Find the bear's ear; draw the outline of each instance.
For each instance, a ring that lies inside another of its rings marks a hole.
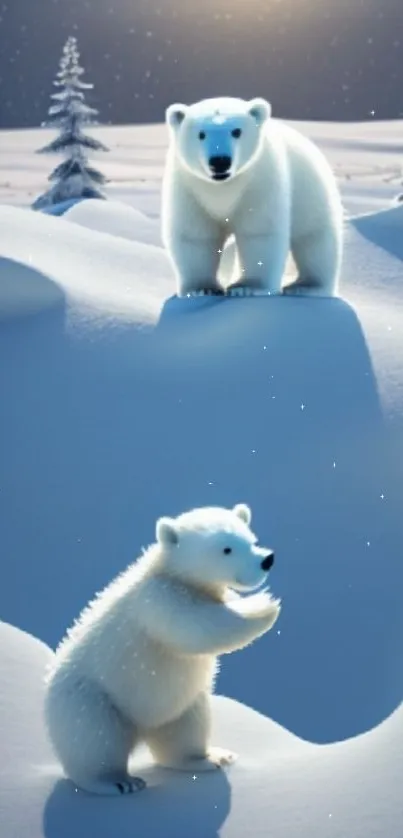
[[[169,126],[174,129],[180,126],[185,118],[187,110],[187,106],[183,104],[174,104],[169,106],[166,110],[166,121]]]
[[[162,517],[157,521],[156,530],[156,537],[159,544],[166,546],[171,546],[178,543],[179,539],[174,519],[166,517]]]
[[[245,523],[249,526],[251,523],[252,517],[252,513],[250,507],[243,503],[239,503],[233,508],[233,512]]]
[[[248,111],[250,115],[254,118],[257,123],[259,127],[263,125],[265,121],[269,119],[272,111],[271,106],[265,99],[261,98],[255,98],[248,103]]]

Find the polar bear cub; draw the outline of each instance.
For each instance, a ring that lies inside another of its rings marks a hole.
[[[179,296],[200,293],[222,294],[224,290],[219,280],[221,255],[229,239],[235,240],[235,271],[228,292],[232,294],[249,293],[280,294],[288,256],[290,252],[298,271],[298,278],[284,289],[286,293],[331,296],[337,293],[342,254],[343,234],[343,209],[335,177],[323,153],[298,131],[271,117],[271,106],[263,99],[257,98],[250,101],[232,98],[207,99],[190,106],[178,104],[169,106],[166,113],[170,136],[163,186],[162,223],[163,240],[175,268]]]
[[[218,656],[245,647],[272,627],[280,613],[280,603],[265,590],[243,597],[235,592],[250,591],[263,584],[275,558],[272,551],[259,546],[251,528],[251,513],[248,506],[239,503],[234,509],[212,508],[195,509],[174,519],[161,518],[156,525],[156,541],[141,558],[113,581],[83,612],[57,650],[46,679],[45,718],[52,743],[66,773],[77,786],[92,793],[115,795],[133,792],[144,787],[144,780],[129,775],[128,760],[137,744],[145,741],[159,765],[192,771],[211,770],[231,763],[236,755],[210,745],[211,712],[210,705]]]

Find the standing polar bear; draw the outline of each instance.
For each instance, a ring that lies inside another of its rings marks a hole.
[[[139,560],[113,581],[84,611],[59,647],[47,676],[45,718],[52,743],[66,773],[78,787],[96,794],[116,795],[133,792],[146,786],[141,778],[130,776],[128,768],[129,757],[139,742],[146,742],[159,765],[195,772],[210,770],[232,763],[236,756],[228,751],[210,746],[211,711],[210,704],[218,656],[244,647],[271,628],[279,615],[280,603],[264,591],[241,597],[235,592],[254,589],[264,582],[274,560],[273,551],[258,546],[250,527],[251,511],[245,504],[239,504],[232,509],[203,508],[184,513],[175,519],[163,518],[156,523],[156,541]]]
[[[281,292],[283,276],[290,251],[298,270],[298,278],[284,289],[285,293],[331,296],[337,292],[342,253],[343,213],[341,199],[333,172],[320,150],[299,132],[272,118],[270,104],[260,97],[249,101],[231,98],[207,99],[190,106],[178,104],[167,108],[166,118],[170,129],[170,140],[163,185],[162,226],[163,239],[176,271],[179,296],[200,293],[222,294],[224,290],[218,279],[221,255],[230,236],[236,240],[236,274],[227,290],[229,294],[260,293],[277,294]]]

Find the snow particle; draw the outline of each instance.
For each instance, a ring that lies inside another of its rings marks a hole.
[[[301,411],[304,411],[305,407],[305,405],[303,402],[300,406]]]

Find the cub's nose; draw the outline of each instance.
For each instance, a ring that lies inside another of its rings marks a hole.
[[[274,563],[274,554],[275,553],[271,552],[267,554],[267,555],[263,560],[261,564],[261,566],[262,570],[266,572],[270,570],[272,567]]]
[[[225,174],[230,169],[232,161],[231,157],[222,155],[220,156],[214,156],[210,157],[209,162],[209,166],[214,174]]]

